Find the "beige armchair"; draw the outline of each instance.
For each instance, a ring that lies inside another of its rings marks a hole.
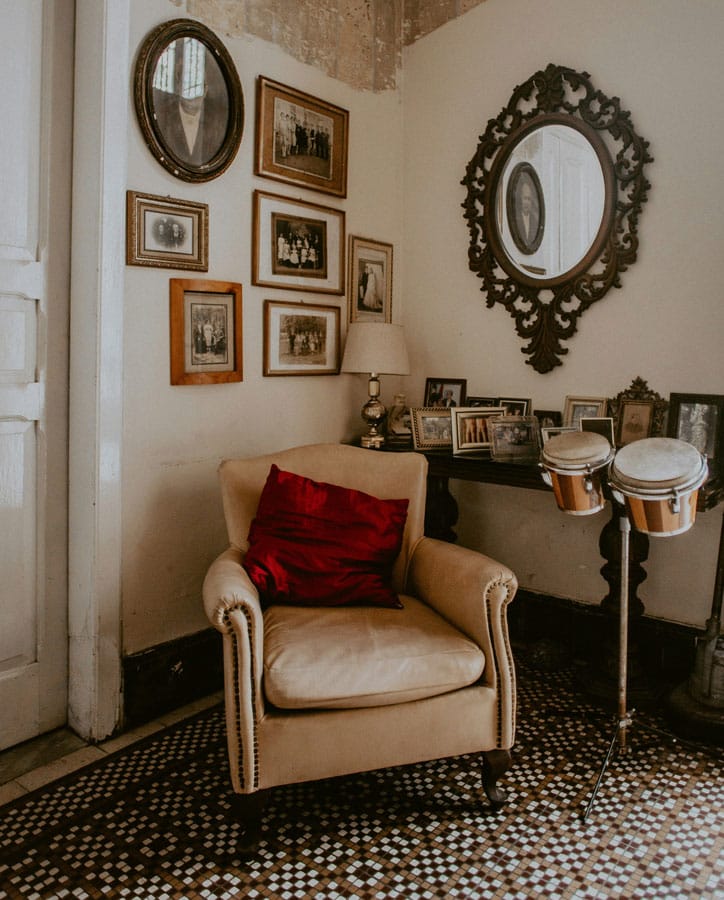
[[[223,461],[219,471],[230,546],[211,565],[203,586],[204,607],[210,621],[223,635],[226,723],[231,780],[247,827],[243,850],[252,851],[259,840],[264,791],[275,786],[478,752],[482,753],[482,783],[489,802],[498,807],[506,798],[496,781],[510,766],[516,711],[515,671],[508,637],[506,611],[518,585],[510,569],[472,550],[423,536],[427,462],[420,453],[383,453],[334,443],[297,447],[261,457]],[[385,499],[410,498],[401,551],[393,569],[392,582],[405,608],[389,609],[365,606],[320,607],[271,606],[265,610],[243,564],[250,528],[272,462],[285,471],[361,491]]]

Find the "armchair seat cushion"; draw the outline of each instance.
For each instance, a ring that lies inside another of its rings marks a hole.
[[[271,606],[264,612],[264,694],[270,703],[282,709],[354,708],[390,705],[433,696],[464,687],[477,681],[484,670],[485,656],[475,643],[424,603],[409,596],[403,596],[404,609],[396,609],[345,606],[330,608]]]

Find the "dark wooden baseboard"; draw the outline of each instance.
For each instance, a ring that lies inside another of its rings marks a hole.
[[[123,661],[124,699],[124,729],[141,724],[221,689],[223,685],[222,644],[221,634],[212,627],[203,631],[152,647],[138,653],[126,656]]]

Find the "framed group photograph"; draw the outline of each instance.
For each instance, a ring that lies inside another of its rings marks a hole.
[[[680,393],[670,393],[669,404],[668,436],[686,441],[706,456],[709,464],[710,478],[723,475],[724,445],[724,395]]]
[[[126,252],[127,265],[145,266],[204,271],[208,270],[208,205],[189,201],[131,191],[127,191]]]
[[[494,460],[504,462],[532,463],[538,460],[540,449],[540,432],[537,418],[533,416],[506,416],[491,418],[489,422],[489,431],[491,439],[491,455]]]
[[[467,405],[466,396],[467,379],[439,378],[427,378],[424,397],[424,407],[451,407]]]
[[[503,415],[504,411],[502,407],[467,407],[456,407],[451,409],[452,437],[453,454],[489,453],[491,446],[491,439],[488,426],[489,419]]]
[[[452,449],[452,422],[450,409],[444,409],[437,407],[425,407],[421,408],[412,408],[411,413],[414,450],[444,449]]]
[[[349,283],[348,288],[349,322],[367,321],[388,323],[392,321],[392,280],[393,246],[389,244],[356,236],[349,236]]]
[[[264,304],[264,333],[263,374],[267,376],[296,375],[332,375],[340,373],[340,310],[337,306],[297,302],[266,300]]]
[[[580,418],[585,417],[589,418],[606,416],[607,408],[607,398],[603,397],[594,397],[572,396],[568,395],[565,399],[563,418],[563,424],[567,426],[574,426],[578,428]]]
[[[253,213],[252,284],[320,293],[344,293],[345,249],[345,215],[343,211],[255,190]]]
[[[309,188],[339,197],[347,196],[348,111],[311,95],[259,75],[257,82],[257,101],[255,174],[279,181]]]
[[[192,279],[170,279],[170,353],[171,385],[213,384],[242,381],[242,287],[238,283]]]

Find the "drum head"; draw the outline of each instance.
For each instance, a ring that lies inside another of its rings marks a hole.
[[[623,488],[640,488],[644,490],[666,490],[672,488],[686,488],[702,482],[706,472],[706,461],[695,447],[687,442],[672,438],[648,438],[633,442],[619,450],[611,469],[611,479]]]
[[[541,454],[543,463],[559,469],[581,469],[588,465],[594,466],[606,464],[612,451],[610,443],[604,436],[593,432],[575,432],[564,432],[549,439],[545,445]]]

